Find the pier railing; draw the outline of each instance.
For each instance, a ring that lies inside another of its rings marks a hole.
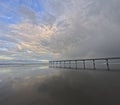
[[[49,67],[52,68],[60,68],[75,69],[95,69],[93,70],[98,69],[104,69],[108,70],[113,69],[120,69],[120,57],[113,57],[109,58],[102,58],[88,59],[83,59],[69,60],[61,60],[53,61],[49,61]]]

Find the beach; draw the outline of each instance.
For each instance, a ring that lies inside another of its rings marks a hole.
[[[20,66],[16,65],[18,66],[11,66],[0,67],[0,105],[119,105],[120,103],[119,96],[120,98],[120,71],[115,71],[95,70],[84,70],[66,69],[54,68],[50,68],[47,66],[32,65],[32,66],[28,65]]]

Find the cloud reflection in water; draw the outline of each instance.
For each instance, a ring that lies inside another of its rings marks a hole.
[[[91,71],[86,70],[74,71],[70,70],[54,69],[40,69],[40,67],[35,67],[30,66],[32,67],[9,67],[10,71],[7,73],[2,73],[3,77],[1,77],[1,72],[0,75],[0,79],[3,79],[0,86],[0,105],[22,105],[20,104],[27,105],[111,105],[115,104],[116,105],[120,103],[119,99],[120,95],[120,83],[119,85],[120,77],[120,72],[116,72],[98,71],[91,70]]]

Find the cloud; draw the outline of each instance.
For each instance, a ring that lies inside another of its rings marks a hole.
[[[67,10],[60,6],[55,7],[51,6],[52,10],[49,12],[54,12],[52,13],[57,14],[57,8],[59,11],[59,9],[64,11],[63,14],[60,11],[60,15],[55,24],[59,24],[58,20],[64,20],[62,24],[58,25],[59,27],[57,32],[53,37],[52,42],[50,46],[53,51],[57,53],[59,53],[60,57],[67,59],[71,58],[72,59],[76,58],[99,57],[118,56],[120,56],[119,44],[120,42],[120,37],[119,32],[120,34],[119,27],[120,29],[119,18],[119,7],[120,3],[119,0],[114,1],[114,0],[107,1],[95,0],[88,0],[82,1],[84,0],[75,1],[71,0],[71,5],[72,6],[67,8],[68,5],[66,5]],[[60,2],[64,3],[62,5],[66,2],[62,1]],[[62,32],[61,30],[62,27]]]
[[[18,12],[22,21],[24,20],[24,21],[36,23],[37,19],[36,21],[36,16],[35,12],[31,9],[31,10],[25,6],[19,6],[18,8]]]
[[[25,22],[18,24],[9,26],[12,28],[11,34],[13,34],[15,39],[19,39],[19,41],[16,45],[16,48],[18,51],[22,51],[27,50],[27,52],[32,53],[43,55],[46,54],[50,55],[47,53],[53,53],[51,52],[50,51],[49,44],[52,36],[52,34],[53,36],[57,29],[55,26],[46,25],[48,26],[44,25],[37,25],[29,23],[26,23]]]
[[[120,30],[120,18],[119,20],[120,14],[119,10],[120,8],[120,1],[118,0],[61,0],[63,1],[55,0],[49,0],[45,1],[41,0],[40,3],[42,3],[42,10],[40,11],[36,11],[34,6],[34,9],[30,6],[23,4],[25,5],[20,5],[15,8],[17,8],[15,12],[16,13],[18,13],[20,20],[19,22],[5,26],[4,27],[0,26],[4,31],[5,35],[1,35],[1,37],[8,41],[7,43],[14,43],[13,46],[8,49],[15,58],[24,58],[27,54],[29,55],[25,58],[35,59],[43,57],[52,58],[58,59],[56,58],[63,59],[61,58],[68,59],[82,58],[103,57],[116,56],[120,56],[119,43],[120,45],[120,34],[119,36]]]

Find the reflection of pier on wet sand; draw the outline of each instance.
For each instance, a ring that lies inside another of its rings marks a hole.
[[[120,105],[120,98],[119,100],[120,94],[120,72],[115,71],[113,72],[109,71],[111,72],[96,70],[71,70],[73,69],[68,70],[56,68],[46,68],[39,65],[33,66],[26,65],[22,66],[9,66],[1,67],[0,70],[0,105]]]
[[[88,59],[83,59],[69,60],[61,60],[53,61],[49,61],[49,67],[54,68],[60,68],[75,69],[95,69],[93,70],[98,69],[104,69],[108,70],[112,69],[110,70],[115,69],[119,69],[120,67],[120,57],[112,57],[110,58],[102,58]]]

